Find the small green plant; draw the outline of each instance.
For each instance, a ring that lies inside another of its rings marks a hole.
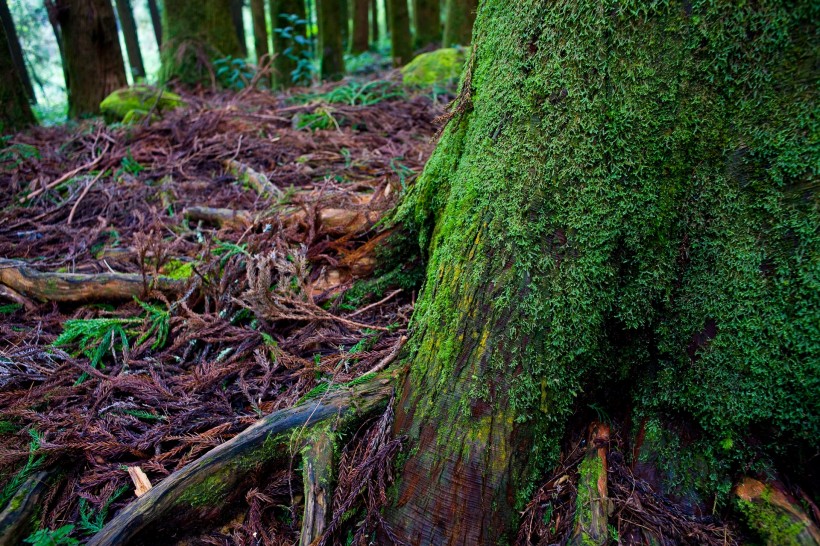
[[[124,173],[136,176],[145,170],[145,167],[135,160],[131,154],[130,149],[127,154],[121,161],[121,166],[115,174],[116,177]]]
[[[339,123],[333,115],[334,109],[328,106],[319,106],[312,112],[299,115],[296,119],[296,128],[299,129],[325,130],[333,128],[340,129]]]
[[[141,335],[137,341],[138,345],[150,338],[153,334],[155,337],[154,343],[150,347],[155,350],[161,348],[165,345],[170,329],[170,310],[166,309],[136,299],[137,303],[146,311],[146,320],[149,326],[147,330]]]
[[[112,503],[125,493],[129,488],[126,484],[119,488],[100,506],[99,510],[95,510],[91,507],[86,499],[80,499],[79,506],[79,514],[80,518],[78,530],[84,534],[88,535],[92,535],[101,531],[107,518],[109,509]]]
[[[12,303],[10,304],[6,304],[0,305],[0,314],[10,314],[15,312],[23,307],[23,305],[18,303]]]
[[[129,332],[124,329],[128,326],[141,322],[139,318],[95,318],[93,319],[73,319],[65,322],[63,331],[53,343],[54,347],[62,347],[72,345],[78,345],[79,353],[85,355],[90,361],[90,365],[96,369],[104,368],[103,359],[110,351],[116,358],[116,351],[127,353],[130,347],[128,339]],[[83,373],[78,380],[77,385],[87,378],[87,374]]]
[[[25,543],[37,546],[77,546],[81,543],[76,539],[69,536],[74,529],[74,525],[68,524],[52,531],[48,529],[41,529],[32,534],[24,540]]]
[[[291,81],[298,85],[309,85],[316,70],[313,54],[314,47],[314,40],[307,37],[307,29],[308,21],[295,14],[280,14],[280,18],[284,21],[273,31],[285,40],[287,45],[280,54],[295,62],[295,67],[290,74]]]
[[[323,93],[307,93],[295,96],[294,100],[298,102],[305,102],[316,101],[333,104],[343,104],[351,106],[366,106],[376,104],[383,101],[395,98],[401,98],[405,96],[404,90],[393,83],[385,80],[375,80],[368,82],[361,82],[354,80],[350,80]]]
[[[35,147],[31,145],[19,143],[8,144],[13,135],[9,135],[0,137],[0,164],[5,168],[13,169],[19,167],[25,160],[33,157],[39,159],[40,155],[39,150]]]
[[[40,467],[45,460],[45,455],[37,455],[37,451],[42,443],[42,438],[35,429],[29,429],[29,433],[32,439],[29,444],[29,454],[26,462],[20,470],[13,476],[0,493],[0,507],[5,506],[14,495],[23,483],[36,469]]]
[[[254,67],[241,58],[235,58],[231,56],[216,59],[213,63],[217,80],[222,87],[234,90],[241,90],[247,87],[254,76],[255,72]]]

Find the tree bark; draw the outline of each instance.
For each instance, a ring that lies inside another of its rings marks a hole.
[[[139,44],[137,29],[133,14],[132,7],[129,0],[115,0],[117,13],[122,30],[131,71],[134,81],[145,77],[145,70]]]
[[[243,14],[244,0],[230,0],[231,17],[239,46],[239,50],[242,57],[247,57],[246,35]]]
[[[457,45],[465,46],[470,44],[473,26],[478,3],[478,0],[447,0],[446,7],[445,22],[443,40],[444,47],[451,47]]]
[[[339,80],[344,76],[345,68],[343,55],[342,26],[347,20],[342,18],[343,13],[342,4],[347,0],[317,0],[317,5],[319,28],[319,48],[321,56],[320,67],[320,76],[322,80]]]
[[[163,46],[161,52],[161,64],[160,79],[165,82],[175,78],[188,85],[215,83],[213,70],[209,61],[227,56],[238,57],[242,55],[237,33],[231,17],[231,0],[165,0],[163,7]]]
[[[265,0],[251,0],[250,4],[251,8],[253,24],[254,42],[257,64],[259,64],[269,53],[267,27],[266,17]]]
[[[710,445],[756,432],[755,449],[812,453],[817,444],[816,368],[820,347],[803,336],[815,330],[819,298],[810,264],[820,260],[818,197],[813,170],[817,67],[809,53],[817,23],[810,0],[783,6],[725,2],[686,10],[679,2],[604,5],[592,0],[483,1],[476,21],[474,49],[450,121],[399,217],[418,231],[422,252],[429,257],[426,282],[415,308],[413,334],[403,354],[411,369],[396,404],[395,434],[407,434],[411,445],[387,518],[400,538],[410,544],[488,545],[510,542],[518,515],[535,486],[555,464],[571,413],[594,402],[609,413],[616,407],[688,417]]]
[[[430,47],[441,43],[442,37],[441,12],[439,0],[414,0],[415,40],[415,45],[416,49],[421,49]]]
[[[291,27],[291,34],[306,37],[307,29],[306,25],[293,25],[285,16],[296,16],[297,20],[306,21],[305,0],[271,0],[270,8],[273,33],[273,52],[275,56],[274,63],[273,84],[274,88],[282,89],[297,85],[306,85],[310,83],[309,73],[305,72],[294,79],[293,71],[297,68],[299,59],[307,60],[308,49],[306,45],[298,43],[293,37],[289,37],[283,34],[283,30]]]
[[[0,22],[4,28],[5,33],[11,53],[12,59],[19,78],[23,85],[30,103],[36,103],[36,97],[30,77],[26,68],[26,64],[20,44],[15,25],[7,3],[4,2],[0,4]]]
[[[367,51],[369,44],[369,20],[368,16],[370,0],[354,0],[353,19],[353,27],[351,47],[351,53],[358,54]]]
[[[387,0],[387,3],[390,7],[388,11],[393,65],[397,67],[402,66],[410,61],[413,56],[411,35],[410,32],[410,18],[407,0]]]
[[[157,44],[161,48],[163,44],[162,33],[162,20],[157,0],[147,0],[147,3]]]
[[[114,11],[109,0],[56,0],[56,19],[59,24],[63,47],[70,118],[76,118],[99,113],[100,102],[113,91],[127,85],[124,65],[119,42]]]
[[[370,22],[372,30],[371,33],[371,40],[373,43],[377,43],[380,37],[380,28],[379,15],[378,0],[371,0],[370,11]]]
[[[21,130],[35,122],[30,106],[24,83],[21,79],[13,59],[13,54],[11,41],[13,37],[7,35],[5,25],[0,25],[0,133],[4,134]]]

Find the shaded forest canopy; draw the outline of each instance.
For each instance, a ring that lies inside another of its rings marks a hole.
[[[623,2],[480,0],[52,0],[32,19],[31,2],[20,0],[2,8],[0,184],[0,544],[370,544],[820,544],[818,453],[820,432],[820,204],[817,193],[817,3]],[[38,34],[51,34],[60,68],[45,74],[31,61]],[[66,88],[67,105],[42,107],[46,89]]]

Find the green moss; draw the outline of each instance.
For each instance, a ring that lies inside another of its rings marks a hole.
[[[100,104],[100,109],[102,114],[108,122],[122,121],[127,123],[147,114],[152,111],[157,114],[186,105],[179,95],[147,85],[136,85],[115,91],[106,97]]]
[[[192,276],[194,272],[194,262],[184,262],[180,260],[172,259],[165,263],[162,268],[163,275],[176,280],[185,280]]]
[[[417,55],[413,60],[401,69],[403,84],[413,86],[422,86],[443,85],[457,81],[463,69],[465,61],[464,49],[459,48],[446,48]]]
[[[758,534],[765,544],[775,546],[799,546],[806,543],[800,537],[802,532],[806,529],[806,524],[792,519],[785,512],[769,502],[771,497],[771,489],[768,485],[758,501],[738,500],[738,507],[752,530]]]
[[[229,491],[225,474],[231,470],[224,470],[206,478],[202,482],[191,486],[182,493],[176,503],[186,504],[193,508],[204,507],[214,507],[222,505]]]

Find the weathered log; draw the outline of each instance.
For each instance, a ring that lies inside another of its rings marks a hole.
[[[295,406],[268,415],[229,441],[214,448],[198,459],[172,474],[123,509],[97,534],[88,542],[88,546],[117,545],[126,544],[146,528],[156,531],[163,518],[207,506],[221,506],[237,484],[252,471],[276,456],[278,447],[288,444],[292,432],[301,431],[316,424],[337,416],[346,421],[357,420],[387,402],[393,389],[393,374],[385,373],[363,383],[339,387],[329,391],[318,399],[312,399]]]
[[[246,183],[252,187],[260,196],[278,197],[282,197],[282,190],[270,182],[265,175],[254,170],[250,167],[233,159],[229,159],[224,162],[225,167],[236,179],[242,183]]]
[[[302,454],[303,460],[303,477],[305,502],[300,540],[301,546],[310,546],[317,539],[322,536],[329,522],[332,512],[330,503],[333,497],[332,485],[334,476],[334,448],[331,430],[317,430],[312,439]]]
[[[33,519],[40,505],[40,501],[47,489],[48,471],[41,471],[28,478],[20,487],[0,515],[0,544],[4,545],[21,544],[23,540],[33,529]]]
[[[590,426],[588,451],[579,467],[579,478],[577,489],[576,510],[574,528],[569,544],[573,546],[586,546],[607,544],[609,540],[607,525],[610,505],[607,488],[607,456],[610,432],[608,424],[594,423]]]
[[[217,225],[221,227],[247,227],[251,225],[253,220],[252,215],[249,211],[223,208],[215,208],[203,206],[193,206],[185,209],[184,214],[189,220],[197,221],[201,221]]]
[[[749,526],[760,535],[767,545],[788,545],[811,546],[820,545],[820,529],[804,511],[797,500],[791,497],[782,485],[776,482],[766,484],[756,479],[745,477],[735,488],[734,492],[738,499],[740,509],[746,517]]]
[[[71,302],[110,300],[128,300],[144,294],[147,289],[159,290],[165,293],[174,294],[181,292],[185,285],[185,281],[161,276],[147,277],[138,274],[116,273],[84,274],[72,273],[42,272],[19,261],[0,259],[0,283],[22,294],[42,301]]]

